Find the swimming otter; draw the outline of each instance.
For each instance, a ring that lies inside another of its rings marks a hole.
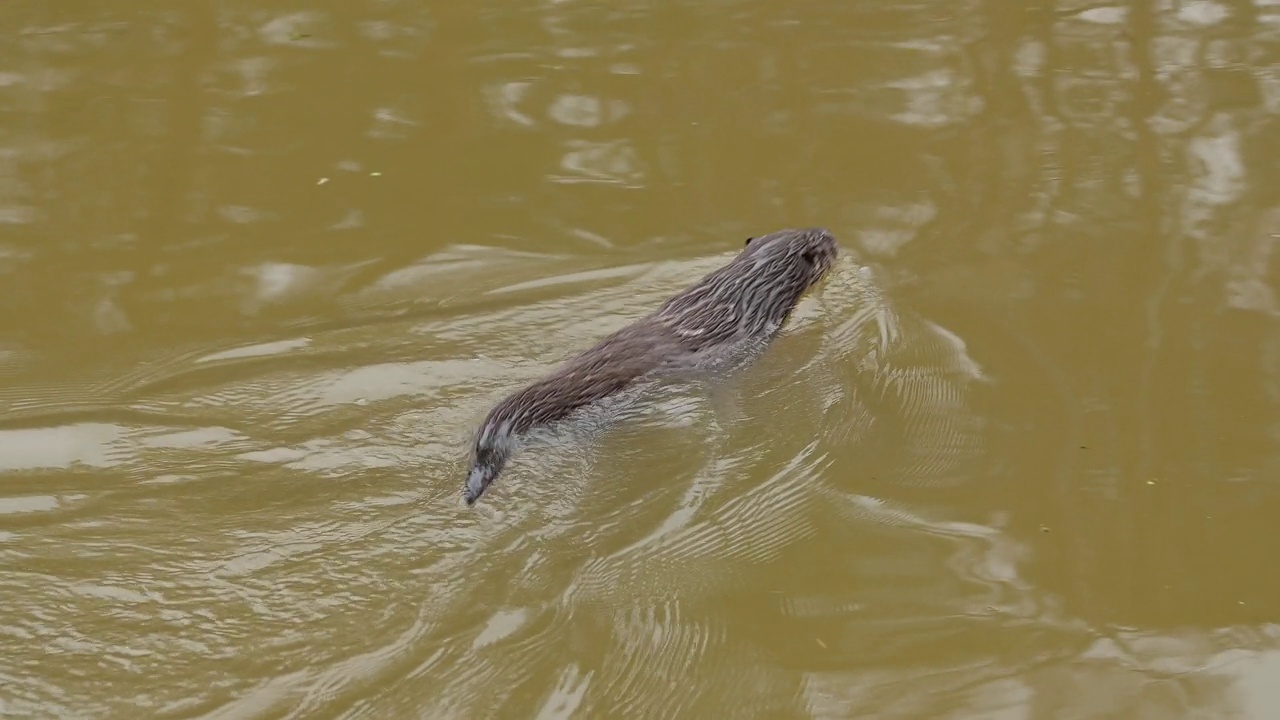
[[[643,378],[718,365],[726,361],[748,362],[774,339],[804,293],[822,278],[837,257],[837,242],[825,228],[783,230],[747,239],[744,249],[729,263],[673,297],[653,313],[606,337],[600,343],[572,358],[549,375],[506,397],[488,413],[475,439],[464,496],[467,506],[473,505],[502,471],[521,435],[564,419],[579,409],[620,392]]]

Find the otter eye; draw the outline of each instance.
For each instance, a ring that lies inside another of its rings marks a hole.
[[[815,266],[817,263],[817,259],[816,254],[811,250],[806,250],[801,253],[801,258],[807,263],[811,266]]]

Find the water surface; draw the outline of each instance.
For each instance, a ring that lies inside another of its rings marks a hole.
[[[1267,1],[796,3],[362,2],[337,5],[201,0],[181,4],[13,3],[0,27],[0,433],[0,717],[213,718],[1270,718],[1280,711],[1280,585],[1274,572],[1280,344],[1272,253],[1280,233],[1280,9]],[[461,505],[467,438],[491,403],[725,262],[749,235],[808,224],[830,227],[850,253],[761,362],[718,395],[668,391],[617,432],[556,442],[522,456],[473,510]]]

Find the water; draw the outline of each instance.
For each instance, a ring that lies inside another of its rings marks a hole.
[[[1273,169],[1280,99],[1280,12],[1269,2],[1012,3],[346,3],[18,3],[0,21],[0,287],[0,718],[163,718],[1273,718],[1280,710],[1280,583],[1276,579],[1278,333],[1272,251],[1280,234],[1280,176]],[[529,448],[471,510],[460,502],[469,436],[492,403],[724,263],[749,235],[818,224],[866,261],[843,264],[804,302],[771,350],[721,394],[671,391],[608,433]]]

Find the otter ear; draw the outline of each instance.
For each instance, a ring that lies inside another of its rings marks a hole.
[[[744,243],[744,247],[746,247],[750,245],[750,243],[756,239],[754,236],[747,238]]]

